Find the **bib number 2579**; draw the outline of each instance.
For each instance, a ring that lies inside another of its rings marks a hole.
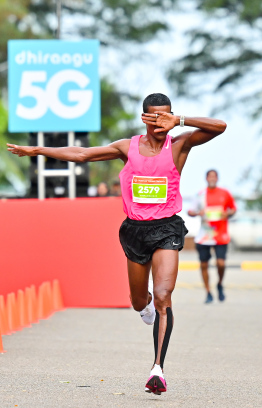
[[[163,177],[133,176],[132,184],[132,188],[133,202],[149,204],[165,203],[167,199],[167,190],[168,184],[167,177]]]

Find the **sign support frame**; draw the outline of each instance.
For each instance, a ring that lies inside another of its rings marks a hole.
[[[76,185],[75,166],[75,162],[68,162],[68,169],[54,170],[49,169],[45,169],[45,160],[43,155],[38,155],[37,159],[38,179],[38,199],[43,201],[46,197],[45,177],[54,177],[61,176],[68,177],[68,184],[69,198],[73,200],[76,196]],[[44,132],[37,132],[37,145],[44,148]],[[75,140],[75,133],[72,131],[68,133],[68,146],[74,146]]]

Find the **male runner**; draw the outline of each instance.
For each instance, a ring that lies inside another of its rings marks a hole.
[[[199,254],[202,275],[207,294],[205,303],[210,303],[214,300],[210,290],[208,268],[208,262],[211,257],[210,249],[213,247],[215,251],[217,262],[217,268],[219,279],[217,286],[218,292],[218,297],[219,301],[224,301],[225,297],[222,283],[225,271],[225,263],[227,248],[230,238],[228,232],[228,218],[232,216],[236,211],[236,206],[233,198],[227,190],[217,187],[218,177],[218,172],[215,170],[209,170],[206,175],[207,184],[207,188],[200,192],[192,204],[188,214],[193,217],[199,215],[201,216],[201,228],[195,239],[196,247]]]
[[[180,176],[191,148],[207,142],[225,131],[227,125],[221,120],[206,118],[195,118],[173,115],[169,98],[162,94],[150,94],[143,102],[143,109],[142,120],[147,126],[147,134],[119,140],[106,146],[88,148],[76,147],[51,148],[47,147],[27,147],[8,144],[8,150],[19,156],[30,156],[43,155],[61,160],[79,162],[112,160],[121,159],[125,165],[120,174],[124,210],[127,216],[120,229],[120,241],[127,257],[128,273],[132,304],[135,310],[140,312],[142,318],[146,324],[154,324],[153,334],[154,338],[155,358],[149,379],[146,384],[146,391],[158,394],[166,391],[166,383],[164,379],[163,370],[164,361],[173,325],[173,318],[171,300],[171,295],[175,286],[178,270],[178,251],[183,248],[184,237],[187,232],[182,218],[176,215],[182,209],[182,200],[179,190]],[[178,125],[192,127],[197,129],[185,132],[174,138],[168,135],[168,131]],[[148,291],[149,275],[152,266],[152,270],[154,289],[150,283]]]

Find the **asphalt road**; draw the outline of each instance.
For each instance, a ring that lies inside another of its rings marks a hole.
[[[153,359],[152,327],[145,325],[137,313],[130,309],[67,309],[32,327],[3,338],[6,354],[0,355],[0,408],[9,408],[17,406],[21,408],[32,408],[133,407],[153,408],[158,407],[199,408],[262,408],[262,348],[261,344],[262,326],[261,312],[262,308],[262,272],[246,272],[235,269],[228,269],[225,283],[227,299],[222,304],[217,301],[210,305],[203,305],[204,294],[198,272],[180,272],[173,298],[174,320],[174,328],[166,360],[165,369],[168,391],[160,396],[145,393],[144,388]],[[211,272],[213,285],[216,285],[216,272],[213,267]]]

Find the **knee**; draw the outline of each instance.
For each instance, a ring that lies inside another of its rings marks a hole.
[[[225,267],[225,260],[223,259],[217,259],[217,266],[220,267]]]
[[[207,270],[208,268],[208,261],[201,261],[200,263],[202,271],[203,270]]]
[[[154,290],[154,301],[155,307],[159,313],[163,313],[162,312],[166,313],[166,308],[171,306],[171,297],[172,291],[167,289],[161,289],[159,290]]]

